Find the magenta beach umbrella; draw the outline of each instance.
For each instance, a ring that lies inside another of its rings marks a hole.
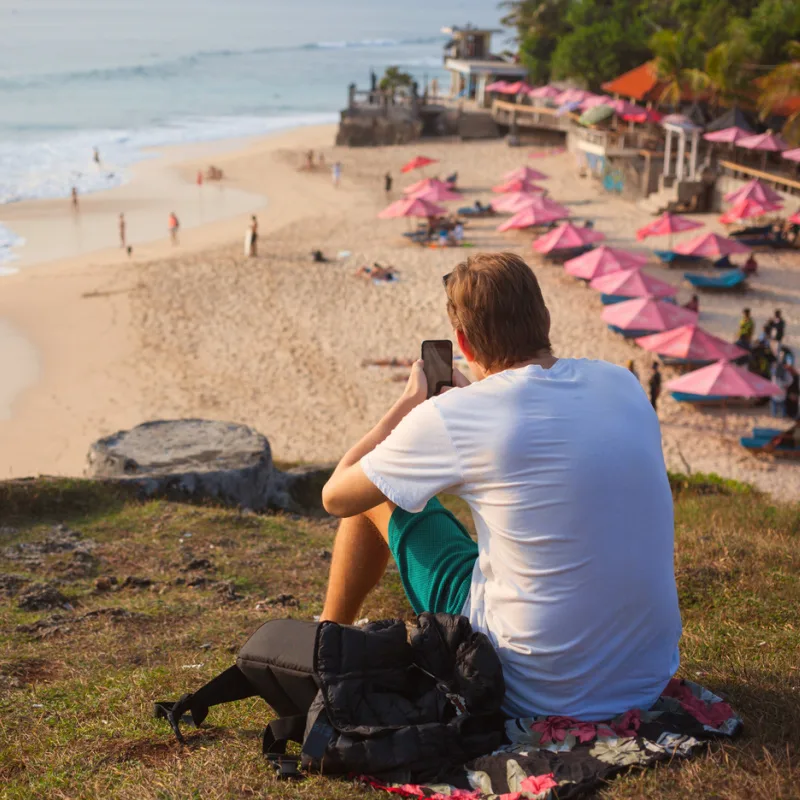
[[[746,350],[712,335],[695,324],[688,324],[674,329],[638,338],[635,342],[644,349],[666,357],[695,362],[711,362],[721,360],[734,360],[747,354]]]
[[[734,203],[744,199],[752,199],[762,205],[774,203],[783,203],[783,198],[779,193],[757,179],[753,179],[738,189],[728,193],[724,196],[724,200],[729,203]]]
[[[648,257],[623,250],[603,245],[565,262],[565,271],[575,277],[585,280],[592,280],[621,270],[634,269],[647,263]]]
[[[527,166],[521,166],[507,173],[503,177],[504,181],[508,182],[516,180],[520,180],[528,182],[533,182],[539,180],[546,180],[549,176],[542,172]]]
[[[378,218],[383,219],[406,217],[417,217],[424,218],[437,217],[446,214],[447,210],[443,207],[429,201],[423,198],[415,197],[407,197],[394,202],[378,214]]]
[[[616,297],[652,297],[659,298],[672,297],[677,294],[677,289],[671,284],[651,276],[637,268],[612,272],[594,279],[589,284],[591,288],[604,294]]]
[[[667,383],[666,388],[672,392],[694,395],[700,397],[731,398],[753,398],[774,396],[781,393],[781,389],[771,382],[743,368],[728,361],[719,361],[708,366],[691,372]]]
[[[513,229],[520,229],[547,224],[564,218],[564,214],[533,205],[531,205],[516,213],[516,214],[498,226],[497,230],[502,232]]]
[[[675,252],[683,255],[696,256],[712,259],[717,259],[728,255],[748,253],[750,248],[741,243],[714,233],[706,233],[675,245]]]
[[[672,329],[689,324],[695,324],[698,318],[698,314],[671,303],[651,297],[641,297],[608,306],[603,310],[602,317],[603,321],[610,325],[623,331],[635,331],[658,332]]]
[[[703,138],[708,141],[716,143],[738,144],[741,140],[752,136],[751,132],[733,125],[732,127],[704,134]]]
[[[532,244],[533,249],[542,254],[547,254],[559,250],[566,250],[579,248],[605,239],[604,234],[589,228],[579,228],[569,223],[564,223],[536,240]]]

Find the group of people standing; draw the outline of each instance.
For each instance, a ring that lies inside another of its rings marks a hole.
[[[749,351],[749,370],[771,381],[781,391],[771,399],[771,409],[773,417],[797,419],[800,396],[800,374],[796,368],[794,353],[784,342],[786,331],[786,323],[780,309],[776,309],[772,317],[764,324],[760,333],[755,337],[755,325],[750,308],[744,308],[739,324],[736,344]]]

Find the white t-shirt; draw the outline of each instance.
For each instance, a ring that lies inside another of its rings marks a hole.
[[[560,359],[548,371],[536,365],[506,371],[424,402],[405,417],[388,438],[360,461],[366,475],[393,503],[410,512],[420,511],[435,494],[446,491],[462,497],[470,506],[477,531],[479,551],[464,612],[475,628],[489,634],[503,664],[506,687],[504,710],[513,716],[562,715],[585,720],[604,720],[633,708],[650,708],[678,667],[681,625],[673,567],[673,505],[662,452],[659,422],[639,383],[629,371],[602,361]]]

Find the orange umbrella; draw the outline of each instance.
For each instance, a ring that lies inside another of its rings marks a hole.
[[[417,156],[410,161],[401,168],[401,173],[406,173],[416,169],[422,168],[433,163],[438,163],[437,160],[422,156]]]
[[[378,214],[378,218],[383,219],[406,217],[422,217],[427,218],[440,216],[448,213],[445,208],[423,198],[417,197],[408,197],[394,202]]]

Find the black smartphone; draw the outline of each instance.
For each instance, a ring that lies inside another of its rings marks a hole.
[[[424,372],[426,377],[428,389],[427,397],[429,398],[438,394],[443,387],[453,386],[453,349],[451,340],[427,340],[422,342],[421,357],[424,363]]]

